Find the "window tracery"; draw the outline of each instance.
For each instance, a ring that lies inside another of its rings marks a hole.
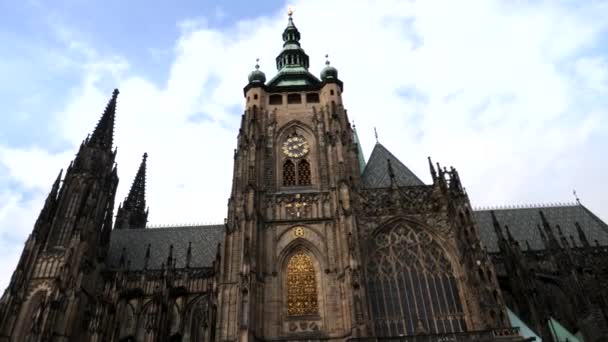
[[[306,159],[304,159],[299,162],[297,166],[298,170],[298,185],[310,185],[311,183],[311,174],[310,165]]]
[[[377,336],[412,335],[418,333],[423,329],[428,333],[464,332],[464,315],[452,266],[444,251],[426,230],[419,228],[400,224],[377,234],[370,242],[367,266],[368,278],[368,290],[374,322],[374,327]]]
[[[286,186],[292,186],[296,185],[296,174],[295,167],[294,163],[290,160],[289,159],[284,162],[283,167],[283,185]]]
[[[287,277],[287,303],[288,315],[293,316],[297,316],[314,315],[318,314],[318,308],[317,287],[316,276],[313,263],[311,256],[303,251],[298,251],[289,260],[286,271]]]

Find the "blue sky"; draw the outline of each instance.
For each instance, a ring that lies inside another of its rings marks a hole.
[[[10,274],[57,172],[68,165],[83,138],[92,130],[115,86],[120,88],[116,137],[120,182],[117,200],[125,196],[143,152],[149,152],[148,198],[151,223],[221,222],[225,215],[237,130],[243,107],[242,89],[257,57],[268,79],[274,75],[274,57],[279,53],[288,3],[295,7],[294,21],[302,33],[302,43],[311,59],[311,72],[319,74],[327,52],[345,84],[344,102],[357,127],[366,156],[374,145],[373,126],[378,128],[381,142],[424,180],[429,181],[426,157],[457,168],[475,206],[572,202],[575,187],[585,206],[608,220],[608,209],[605,205],[608,137],[608,2],[594,1],[464,1],[457,4],[429,1],[303,0],[290,2],[200,1],[18,1],[0,0],[0,73],[5,81],[0,86],[2,109],[0,131],[0,274]],[[0,287],[4,287],[9,277],[0,277]]]

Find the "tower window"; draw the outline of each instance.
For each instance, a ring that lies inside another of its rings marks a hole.
[[[311,174],[310,165],[306,159],[302,159],[298,164],[298,185],[310,185],[311,183]]]
[[[306,96],[306,102],[309,103],[319,103],[319,94],[317,93],[307,93]]]
[[[282,95],[278,94],[274,94],[276,95],[270,95],[269,100],[269,104],[272,105],[281,105],[282,103],[283,98]]]
[[[288,104],[299,104],[302,102],[301,95],[299,94],[288,94]]]
[[[286,160],[284,164],[283,165],[283,185],[286,186],[292,186],[296,185],[296,176],[295,167],[294,163],[290,160]]]
[[[316,276],[312,259],[306,252],[299,251],[290,258],[287,267],[287,305],[288,315],[293,316],[301,316],[318,314],[318,304]]]
[[[334,96],[332,95],[334,95],[334,90],[332,89],[330,89],[330,95]]]
[[[254,100],[257,100],[258,98],[258,94],[254,94]]]

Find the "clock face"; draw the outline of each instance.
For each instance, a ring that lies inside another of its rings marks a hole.
[[[309,151],[309,146],[307,141],[300,136],[294,136],[287,139],[283,144],[282,149],[283,153],[289,157],[294,158],[300,158],[306,155]]]

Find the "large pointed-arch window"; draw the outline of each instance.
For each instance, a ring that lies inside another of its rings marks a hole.
[[[297,165],[297,175],[298,185],[310,185],[311,183],[311,174],[310,165],[306,159],[302,159],[304,160],[299,161]]]
[[[295,164],[289,159],[284,162],[283,167],[283,185],[286,186],[292,186],[296,185],[296,175]]]
[[[369,243],[367,267],[367,288],[373,319],[375,334],[379,336],[388,336],[460,332],[465,330],[464,316],[457,285],[452,266],[443,248],[422,228],[405,224],[397,224],[393,227],[383,230],[373,237]]]
[[[293,316],[299,316],[314,315],[318,314],[317,284],[315,271],[312,259],[310,255],[303,251],[299,251],[292,255],[288,262],[286,271],[287,275],[287,307],[288,315]]]

